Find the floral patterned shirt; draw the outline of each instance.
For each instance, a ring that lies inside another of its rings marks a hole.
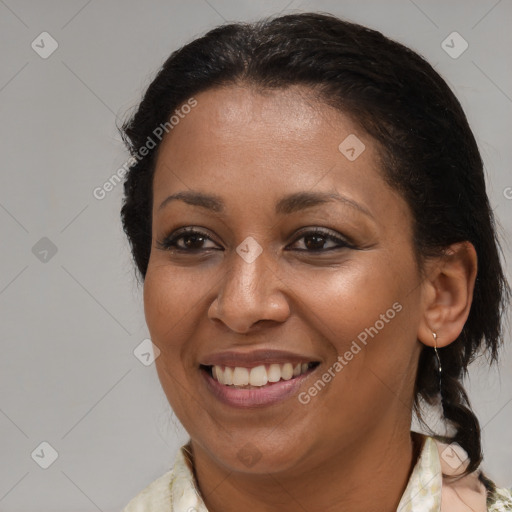
[[[414,467],[405,490],[398,505],[397,512],[512,512],[512,489],[498,487],[479,470],[460,478],[455,477],[465,469],[467,455],[461,447],[455,444],[448,445],[430,436],[422,436],[424,440],[419,458]],[[124,508],[122,512],[208,512],[197,486],[193,471],[193,463],[188,444],[178,451],[173,468],[146,487]]]

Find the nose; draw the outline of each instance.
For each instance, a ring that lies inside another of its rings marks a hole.
[[[264,250],[255,260],[250,263],[246,261],[235,252],[232,256],[232,261],[226,262],[227,269],[224,277],[221,281],[217,296],[208,310],[208,317],[213,320],[220,321],[232,331],[242,334],[250,332],[256,324],[260,325],[267,322],[282,323],[290,316],[290,309],[286,295],[282,292],[287,288],[279,277],[276,270],[270,267],[268,259]]]

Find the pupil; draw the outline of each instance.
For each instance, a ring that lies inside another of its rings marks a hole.
[[[185,246],[194,248],[198,248],[194,246],[194,242],[190,243],[186,243],[188,242],[186,241],[195,240],[196,244],[199,240],[199,243],[201,243],[203,238],[205,238],[199,235],[190,234],[192,235],[187,235],[184,237],[185,245]]]
[[[311,235],[305,238],[306,242],[308,241],[306,240],[316,239],[318,243],[320,240],[319,247],[315,247],[315,241],[313,244],[314,247],[311,247],[314,249],[322,248],[325,242],[324,241],[324,237],[321,235]],[[311,244],[306,243],[306,245],[309,249]]]

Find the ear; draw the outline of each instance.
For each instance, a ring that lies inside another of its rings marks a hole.
[[[454,244],[448,247],[442,256],[430,259],[427,263],[426,276],[422,284],[422,315],[418,330],[418,340],[428,346],[434,346],[433,332],[437,333],[437,347],[447,346],[458,338],[469,315],[477,272],[478,264],[476,251],[473,245],[467,241]]]

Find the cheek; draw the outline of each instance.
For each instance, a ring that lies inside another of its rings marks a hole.
[[[369,255],[344,269],[340,269],[320,279],[308,279],[307,290],[302,299],[313,314],[312,319],[317,329],[322,326],[325,337],[331,340],[336,349],[342,349],[360,334],[377,323],[378,330],[388,330],[392,324],[397,324],[405,320],[398,310],[404,308],[405,290],[411,290],[407,285],[413,277],[407,266],[391,267],[380,255]]]
[[[144,311],[147,324],[150,331],[154,331],[155,335],[161,335],[165,332],[171,332],[174,325],[183,323],[198,306],[198,304],[208,287],[203,286],[197,273],[186,272],[178,268],[172,268],[168,265],[162,264],[149,264],[144,284]]]
[[[190,277],[186,283],[182,272],[175,270],[171,271],[169,266],[153,263],[148,266],[145,280],[143,293],[144,301],[144,313],[152,342],[159,348],[160,353],[154,362],[160,382],[169,402],[175,413],[181,416],[186,415],[187,409],[186,400],[189,394],[182,391],[187,387],[187,363],[184,359],[184,349],[187,339],[187,322],[191,322],[197,298],[191,292]]]
[[[169,361],[174,366],[179,360],[178,355],[184,342],[182,333],[186,330],[186,321],[194,310],[194,299],[189,280],[186,285],[178,272],[170,272],[168,267],[149,265],[145,280],[143,293],[144,301],[144,311],[146,322],[152,341],[161,350],[161,356],[157,360]]]
[[[403,379],[411,379],[414,368],[413,361],[417,351],[416,335],[420,312],[420,299],[419,288],[415,286],[417,278],[414,262],[403,260],[393,265],[383,257],[348,277],[340,275],[338,279],[333,276],[322,302],[317,309],[321,321],[329,327],[328,336],[335,351],[335,357],[342,358],[338,373],[341,377],[335,380],[335,389],[353,390],[355,397],[366,396],[371,403],[378,397],[383,400],[396,396],[403,383]]]
[[[385,414],[386,410],[400,395],[405,404],[409,397],[403,396],[404,382],[410,383],[405,389],[412,389],[414,374],[414,361],[417,349],[415,340],[418,317],[418,293],[411,293],[411,284],[415,278],[414,268],[404,264],[390,269],[383,259],[380,266],[376,260],[350,273],[337,272],[322,283],[318,282],[308,291],[309,303],[315,314],[310,316],[313,331],[322,332],[331,349],[327,368],[323,375],[329,383],[327,392],[318,392],[310,387],[307,393],[319,397],[317,405],[326,407],[330,414],[334,437],[347,414],[354,419],[355,429],[364,429],[375,423],[375,418]]]

